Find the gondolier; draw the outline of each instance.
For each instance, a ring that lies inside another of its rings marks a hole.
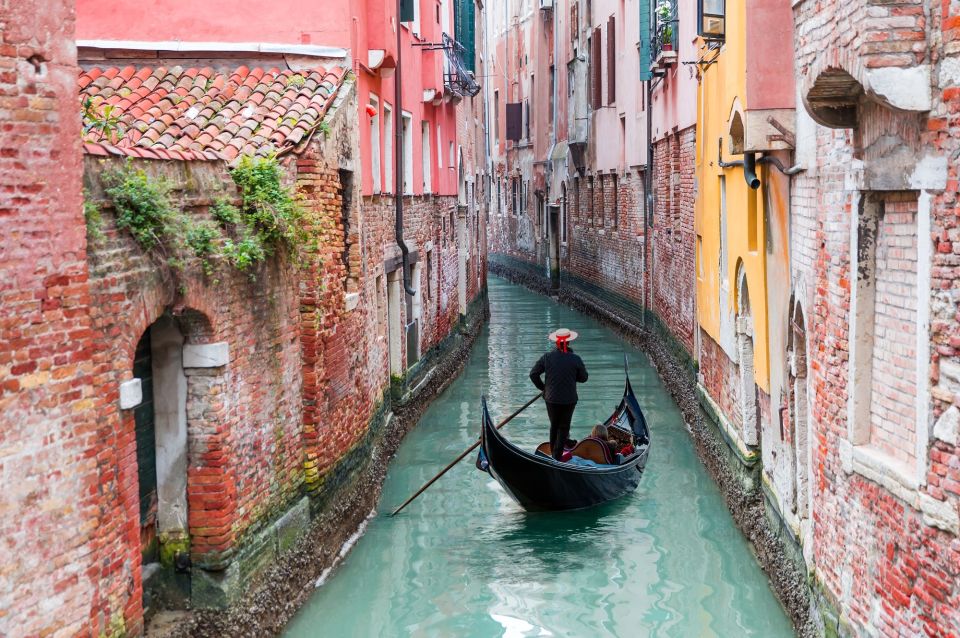
[[[553,458],[559,460],[563,452],[563,446],[569,435],[570,425],[578,398],[576,385],[587,381],[588,373],[581,358],[568,345],[578,337],[578,333],[565,328],[561,328],[551,333],[547,338],[556,344],[556,348],[544,354],[531,369],[530,378],[536,387],[542,391],[550,422],[550,444]]]

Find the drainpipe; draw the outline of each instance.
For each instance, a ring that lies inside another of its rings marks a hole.
[[[653,124],[652,104],[653,90],[653,81],[648,79],[646,90],[646,111],[647,160],[645,173],[644,224],[644,271],[647,275],[647,281],[644,287],[644,313],[642,319],[645,328],[647,321],[647,314],[652,303],[651,299],[653,283],[652,260],[649,256],[652,240],[653,181],[654,159],[654,148],[652,136]]]
[[[395,234],[396,242],[401,251],[402,261],[403,287],[407,295],[414,296],[417,292],[411,288],[410,277],[409,250],[403,239],[403,168],[402,97],[401,64],[401,34],[402,30],[400,25],[401,9],[401,0],[397,0],[396,5],[397,16],[396,27],[396,43],[397,49],[394,81],[395,85],[395,142],[394,146],[395,158],[395,177],[394,181],[395,193]]]
[[[756,173],[756,167],[757,161],[755,152],[748,152],[744,153],[744,160],[729,162],[722,161],[722,136],[718,143],[718,166],[721,168],[742,167],[745,181],[751,189],[757,190],[760,185],[760,181]]]

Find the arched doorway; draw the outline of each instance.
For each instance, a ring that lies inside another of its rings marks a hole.
[[[737,365],[739,382],[738,399],[743,441],[749,446],[760,447],[760,432],[758,424],[758,416],[757,395],[754,370],[754,335],[748,287],[745,271],[741,262],[738,270],[737,283],[737,307],[736,328],[738,361]]]
[[[139,509],[139,520],[144,610],[148,614],[159,607],[181,607],[186,605],[190,594],[187,482],[187,380],[183,367],[183,351],[184,337],[176,319],[169,315],[163,315],[146,329],[137,344],[133,365],[133,376],[139,380],[143,399],[133,410],[136,450]]]
[[[810,501],[809,480],[810,432],[808,413],[808,399],[805,319],[802,309],[798,303],[793,314],[788,337],[789,341],[789,360],[790,419],[794,432],[793,441],[795,461],[795,508],[803,528],[803,521],[809,518]]]

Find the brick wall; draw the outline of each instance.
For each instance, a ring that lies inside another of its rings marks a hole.
[[[742,426],[742,413],[739,401],[739,391],[740,379],[737,367],[726,354],[718,343],[705,331],[700,330],[700,347],[699,370],[701,374],[701,383],[711,398],[716,403],[723,415],[727,417],[731,424],[739,428]]]
[[[864,85],[873,70],[929,68],[933,84],[930,112],[900,113],[864,98],[857,109],[856,127],[830,129],[809,124],[809,135],[798,136],[798,155],[808,171],[793,178],[791,191],[792,235],[791,256],[796,298],[807,319],[811,422],[813,523],[805,538],[805,554],[829,602],[843,614],[843,630],[862,635],[957,635],[960,631],[960,544],[957,528],[959,485],[950,473],[960,473],[960,456],[949,424],[960,385],[956,379],[957,308],[952,296],[958,262],[954,250],[957,160],[960,132],[955,121],[958,92],[954,86],[956,7],[915,2],[874,3],[865,1],[813,3],[804,1],[794,5],[798,83],[803,97],[814,87],[819,76],[841,70]],[[867,464],[851,439],[850,430],[861,424],[848,422],[849,397],[858,389],[848,373],[861,343],[851,343],[851,297],[859,273],[851,273],[851,243],[861,248],[862,238],[851,237],[870,197],[888,200],[888,213],[876,238],[877,298],[871,326],[877,328],[873,364],[879,372],[873,400],[874,424],[869,447],[893,454],[917,455],[908,438],[932,433],[924,455],[914,460],[927,475],[917,487],[908,486],[886,465]],[[883,178],[910,189],[911,178],[904,180],[896,167],[916,167],[916,160],[889,161],[890,148],[919,157],[929,155],[946,159],[945,188],[928,179],[928,192],[914,191],[905,197],[870,191],[869,180],[888,192]],[[930,373],[917,375],[910,346],[922,326],[916,310],[930,306]],[[930,392],[930,417],[915,431],[915,404],[908,397]],[[886,90],[894,101],[907,97],[895,88]],[[926,251],[930,263],[911,262]],[[930,288],[920,278],[929,268]],[[922,231],[928,216],[929,235]],[[891,433],[908,435],[895,441]]]
[[[95,392],[95,342],[89,312],[90,299],[81,195],[80,131],[76,105],[76,54],[72,45],[74,14],[71,1],[4,0],[0,5],[0,239],[0,307],[0,485],[0,552],[4,556],[0,570],[0,635],[69,635],[84,632],[96,634],[106,631],[113,617],[123,619],[124,601],[104,576],[122,556],[115,556],[98,540],[98,526],[106,521],[98,463],[99,440],[94,415],[107,399]]]
[[[909,467],[914,467],[916,452],[916,406],[917,384],[915,369],[917,326],[917,253],[916,198],[909,196],[902,198],[885,197],[876,236],[875,298],[872,363],[871,434],[871,444]]]
[[[696,274],[695,190],[695,127],[691,127],[656,142],[654,146],[655,163],[653,251],[653,309],[687,351],[693,354],[694,342]]]

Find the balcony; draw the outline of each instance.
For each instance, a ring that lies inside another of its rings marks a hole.
[[[651,38],[651,72],[663,71],[676,64],[677,58],[679,24],[676,0],[661,0],[656,4],[655,13],[656,20]]]
[[[480,87],[475,78],[473,72],[468,69],[465,62],[468,52],[461,43],[444,33],[442,40],[448,63],[444,75],[445,90],[456,96],[463,97],[467,96],[472,97],[479,93]]]

